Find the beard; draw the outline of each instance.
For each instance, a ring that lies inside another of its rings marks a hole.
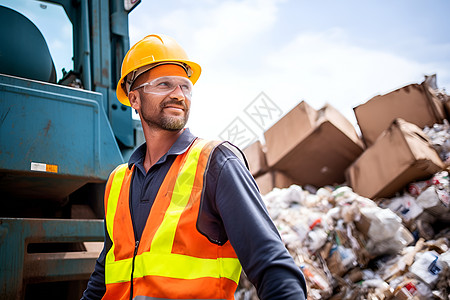
[[[189,116],[189,110],[185,103],[183,102],[172,100],[171,100],[161,103],[159,114],[156,116],[150,116],[150,114],[143,113],[142,116],[143,121],[145,121],[149,127],[158,128],[163,130],[174,131],[178,131],[184,128],[188,120]],[[175,116],[173,115],[169,115],[165,114],[164,109],[167,104],[173,104],[182,105],[184,108],[184,114]]]
[[[187,111],[184,116],[175,117],[173,116],[167,116],[163,115],[159,120],[159,124],[161,129],[172,131],[178,131],[182,129],[183,129],[187,122],[189,113]]]

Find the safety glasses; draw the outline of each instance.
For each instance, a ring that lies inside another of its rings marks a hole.
[[[134,88],[133,90],[138,90],[136,89],[142,88],[145,93],[160,95],[167,95],[175,90],[179,85],[185,97],[190,100],[192,96],[193,85],[191,81],[185,77],[177,76],[163,76],[165,77],[160,77],[153,80],[149,82],[144,83]]]

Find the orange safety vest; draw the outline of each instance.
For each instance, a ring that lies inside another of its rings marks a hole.
[[[234,250],[228,241],[222,246],[213,243],[197,231],[196,226],[203,189],[203,182],[211,153],[217,143],[196,139],[187,151],[176,158],[159,189],[139,243],[135,241],[129,205],[130,184],[134,167],[130,170],[126,164],[118,166],[112,173],[107,183],[105,194],[105,210],[107,231],[112,241],[112,245],[106,256],[105,265],[105,276],[106,292],[103,299],[131,299],[130,293],[133,293],[133,299],[234,299],[234,294],[240,277],[241,267]]]

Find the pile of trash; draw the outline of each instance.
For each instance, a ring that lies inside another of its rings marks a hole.
[[[450,193],[449,174],[448,169],[437,173],[426,180],[409,183],[396,197],[373,200],[358,195],[348,186],[327,186],[317,189],[311,186],[292,185],[288,188],[275,188],[263,197],[270,215],[278,229],[285,244],[297,264],[302,270],[308,285],[308,299],[450,299]],[[424,130],[445,163],[450,166],[450,127],[447,121]],[[243,274],[238,290],[235,296],[237,300],[249,300],[258,299],[256,292]]]
[[[442,124],[435,123],[432,127],[424,126],[423,130],[430,140],[431,145],[435,148],[444,163],[448,166],[450,166],[450,125],[448,120],[444,119]]]

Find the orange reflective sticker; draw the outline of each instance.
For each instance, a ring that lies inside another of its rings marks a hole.
[[[47,172],[58,173],[58,167],[57,165],[53,165],[47,164],[46,166],[46,170]]]

